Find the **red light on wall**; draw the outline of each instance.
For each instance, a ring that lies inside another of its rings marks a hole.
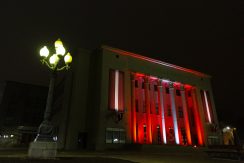
[[[131,82],[132,96],[132,104],[131,117],[131,121],[132,121],[131,125],[132,131],[131,129],[132,134],[132,138],[134,143],[137,143],[138,139],[137,141],[137,133],[136,118],[136,106],[135,101],[136,97],[135,88],[135,81],[134,78]]]
[[[193,87],[191,85],[185,84],[184,85],[185,89],[191,89]]]
[[[150,80],[158,80],[158,78],[153,76],[150,76]]]
[[[102,46],[102,48],[110,51],[115,53],[123,55],[128,56],[142,60],[157,64],[161,65],[175,69],[185,72],[190,73],[196,75],[200,77],[208,77],[210,76],[203,73],[189,69],[178,66],[164,62],[154,59],[140,55],[133,53],[129,52],[114,48],[107,46]]]
[[[202,124],[200,118],[199,110],[197,102],[195,88],[192,89],[192,94],[194,109],[194,115],[196,124],[196,128],[198,139],[198,143],[199,145],[203,145],[204,144],[203,129]]]
[[[134,73],[135,77],[145,77],[145,75],[141,73]]]
[[[178,88],[180,87],[181,83],[179,82],[174,82],[174,86]]]
[[[134,143],[147,144],[157,143],[160,142],[160,144],[169,144],[192,145],[192,144],[203,145],[204,143],[203,129],[198,109],[198,104],[194,88],[190,85],[184,85],[185,90],[181,87],[183,86],[181,83],[177,82],[173,84],[174,89],[168,87],[171,82],[158,79],[157,77],[151,76],[147,76],[143,74],[139,73],[133,73],[134,77],[132,84],[132,101],[133,108],[131,118],[132,116],[132,123],[131,127],[133,140]],[[172,101],[172,96],[175,98]],[[163,110],[163,116],[161,108]],[[171,110],[174,109],[174,112]]]

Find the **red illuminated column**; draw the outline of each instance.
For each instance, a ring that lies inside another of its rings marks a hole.
[[[136,95],[139,101],[139,113],[143,113],[146,112],[146,104],[145,100],[146,102],[145,95],[145,89],[141,89],[144,87],[144,78],[140,78],[142,77],[138,78],[139,87],[139,91],[137,93],[137,95]]]
[[[155,114],[155,107],[154,92],[154,85],[152,80],[149,80],[149,84],[150,90],[149,88],[150,94],[150,104],[151,108],[150,106],[150,112],[151,114]]]
[[[132,127],[131,125],[132,130],[132,134],[133,142],[135,143],[137,142],[136,138],[137,138],[136,134],[137,136],[136,129],[136,113],[135,98],[135,77],[133,73],[131,76],[132,81],[131,79],[131,89],[132,105],[132,112],[131,110],[132,116]]]
[[[149,80],[147,76],[145,79],[145,89],[146,105],[146,109],[147,125],[147,132],[148,138],[147,143],[150,144],[152,143],[152,139],[151,126],[151,122],[150,107],[150,95],[149,84]]]
[[[192,93],[193,104],[194,108],[193,107],[194,116],[196,127],[197,134],[198,138],[198,143],[199,145],[203,145],[204,144],[203,139],[204,141],[203,134],[203,129],[200,117],[198,105],[197,101],[196,90],[195,88],[192,88],[191,94]]]
[[[162,119],[162,126],[163,140],[164,144],[167,144],[166,133],[165,119],[165,115],[164,100],[163,93],[162,80],[159,80],[158,84],[159,100],[160,105],[159,106]]]
[[[180,86],[182,101],[183,108],[184,120],[186,132],[187,140],[188,145],[191,145],[192,144],[191,135],[189,121],[188,115],[188,111],[186,102],[185,91],[184,85],[182,85]]]
[[[176,144],[180,144],[179,135],[178,126],[177,117],[176,108],[175,99],[174,86],[173,82],[170,82],[169,86],[170,96],[171,102],[171,106],[173,121],[174,126],[175,142]]]

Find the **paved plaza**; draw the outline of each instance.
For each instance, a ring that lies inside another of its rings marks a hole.
[[[155,150],[133,151],[134,150],[128,151],[113,151],[115,150],[107,151],[102,151],[98,152],[90,151],[73,151],[75,152],[67,151],[59,151],[57,159],[45,160],[31,159],[27,158],[27,150],[3,150],[3,148],[0,152],[0,163],[16,163],[14,162],[22,163],[39,163],[43,162],[48,163],[98,163],[131,163],[135,162],[140,163],[207,163],[227,163],[244,162],[244,160],[240,161],[241,160],[222,159],[218,158],[211,158],[202,150],[188,151],[184,151],[180,152],[180,150],[176,151],[164,150],[163,151],[159,150]]]

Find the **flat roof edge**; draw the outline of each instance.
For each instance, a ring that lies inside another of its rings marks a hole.
[[[168,67],[179,70],[185,72],[193,74],[197,76],[208,78],[211,78],[211,76],[207,74],[186,68],[182,67],[172,64],[168,63],[158,60],[154,59],[144,56],[134,53],[130,52],[115,48],[114,48],[106,45],[102,45],[101,48],[113,52],[118,53],[122,55],[128,56],[142,60],[154,63]]]

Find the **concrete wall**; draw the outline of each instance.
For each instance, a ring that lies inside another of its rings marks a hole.
[[[215,115],[215,121],[218,122],[213,99],[211,86],[210,77],[199,76],[162,65],[138,59],[110,51],[106,49],[101,49],[91,53],[83,51],[77,55],[72,66],[72,76],[68,85],[71,89],[70,96],[70,100],[67,100],[66,108],[64,110],[63,115],[67,115],[67,118],[63,124],[67,129],[63,127],[62,131],[67,134],[62,136],[65,143],[65,149],[76,149],[78,144],[77,141],[79,132],[83,132],[87,133],[87,148],[91,149],[102,150],[114,145],[105,144],[106,127],[115,128],[123,128],[127,131],[126,139],[126,143],[131,143],[132,141],[130,128],[131,96],[131,72],[137,72],[158,77],[162,79],[168,79],[172,81],[177,81],[197,87],[198,103],[201,107],[200,89],[208,90],[210,92],[212,101],[213,108]],[[109,69],[116,69],[124,72],[125,78],[125,112],[123,118],[120,122],[115,122],[114,119],[116,115],[112,112],[108,110],[109,78]],[[200,107],[201,120],[204,122],[203,108]],[[205,133],[207,133],[207,124],[203,123]]]
[[[59,121],[59,131],[58,140],[59,148],[63,148],[68,150],[77,149],[78,147],[78,137],[79,133],[83,133],[87,132],[86,130],[86,126],[88,99],[88,91],[90,64],[90,53],[84,50],[80,50],[77,55],[73,56],[73,60],[72,67],[69,73],[66,77],[65,92],[65,96],[63,104],[63,108],[58,117],[55,121]]]

